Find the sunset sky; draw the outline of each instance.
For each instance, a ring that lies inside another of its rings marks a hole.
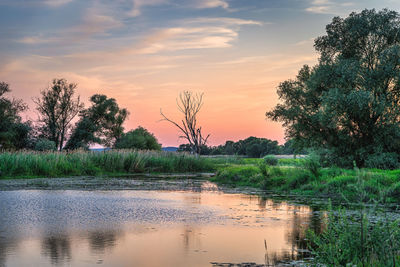
[[[325,25],[336,15],[345,16],[352,12],[368,8],[400,10],[400,0],[367,0],[363,1],[339,0],[113,0],[0,0],[0,80],[9,83],[14,97],[23,99],[31,107],[23,118],[37,120],[32,99],[55,78],[63,78],[78,84],[78,93],[85,102],[93,93],[101,93],[117,99],[118,104],[131,112],[125,126],[127,131],[140,125],[153,132],[163,146],[175,146],[184,141],[178,139],[178,131],[166,122],[160,122],[160,108],[170,117],[176,119],[180,116],[176,107],[176,99],[180,91],[190,90],[204,93],[204,104],[199,119],[205,133],[211,133],[210,145],[222,144],[227,140],[237,140],[252,136],[263,137],[284,142],[284,131],[280,124],[266,120],[265,113],[277,103],[276,87],[280,82],[294,77],[303,64],[315,64],[317,56],[313,48],[313,38],[324,34]]]

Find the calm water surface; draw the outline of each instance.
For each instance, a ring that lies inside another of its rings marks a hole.
[[[321,227],[320,216],[305,205],[295,205],[244,194],[229,194],[221,192],[210,182],[200,182],[198,187],[179,191],[145,190],[86,191],[74,190],[30,190],[0,191],[0,266],[211,266],[217,263],[236,263],[253,262],[259,264],[274,264],[278,262],[300,259],[307,255],[304,238],[306,229],[311,228],[318,231]]]

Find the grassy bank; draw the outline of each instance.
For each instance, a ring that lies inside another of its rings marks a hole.
[[[334,200],[353,201],[359,201],[360,197],[355,189],[361,185],[368,194],[363,201],[376,200],[380,200],[383,196],[387,202],[400,202],[400,170],[387,170],[369,169],[359,170],[355,169],[327,168],[321,168],[311,160],[307,159],[280,159],[277,166],[271,166],[261,160],[244,162],[233,164],[218,169],[217,175],[213,179],[213,181],[234,186],[248,186],[285,194],[285,193],[321,197],[328,197]]]
[[[234,186],[246,186],[258,188],[284,194],[293,194],[332,198],[334,200],[359,201],[359,196],[355,188],[360,187],[360,180],[367,194],[366,200],[380,200],[383,196],[387,202],[400,202],[400,170],[389,170],[367,169],[363,170],[334,168],[322,168],[311,159],[279,159],[277,166],[267,165],[271,162],[260,159],[233,157],[218,157],[214,158],[198,157],[186,154],[163,152],[151,152],[120,150],[115,150],[104,152],[92,152],[78,151],[70,153],[47,152],[43,153],[25,151],[12,153],[0,153],[0,178],[60,177],[79,176],[122,175],[136,173],[174,173],[197,172],[212,172],[217,171],[217,175],[211,180],[219,183]]]
[[[150,172],[157,173],[199,172],[210,171],[214,170],[214,165],[210,159],[192,156],[193,155],[162,152],[149,152],[116,150],[118,151],[98,152],[92,152],[78,151],[70,153],[46,152],[42,153],[25,151],[12,153],[7,152],[0,154],[0,178],[18,178],[41,177],[59,177],[72,176],[125,174]]]

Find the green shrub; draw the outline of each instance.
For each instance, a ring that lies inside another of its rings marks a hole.
[[[230,184],[235,183],[241,184],[250,185],[254,182],[254,177],[261,173],[260,172],[259,168],[255,166],[243,165],[245,166],[233,166],[227,167],[217,172],[215,179],[218,182]]]
[[[395,169],[399,167],[399,159],[397,154],[395,153],[377,153],[369,156],[368,157],[365,162],[365,167],[369,168],[386,169]]]
[[[307,170],[316,178],[317,178],[320,176],[321,172],[320,173],[321,169],[320,158],[317,154],[313,153],[311,153],[304,159],[303,163],[303,167]]]
[[[129,131],[130,132],[125,133],[117,140],[115,144],[115,148],[120,149],[128,149],[151,150],[161,150],[161,146],[155,136],[146,129],[140,126],[137,129]]]
[[[266,164],[270,166],[274,166],[278,165],[278,159],[276,157],[271,155],[268,155],[263,158],[263,159]]]
[[[55,151],[56,149],[56,145],[54,141],[51,141],[47,139],[38,139],[35,144],[34,146],[34,150],[39,151]]]
[[[309,182],[311,179],[310,173],[302,171],[300,171],[293,173],[289,178],[288,176],[288,180],[285,186],[288,189],[298,189],[303,185]]]
[[[270,175],[269,166],[263,161],[262,161],[257,164],[257,165],[260,170],[261,174],[265,177],[269,177]]]
[[[389,190],[388,195],[388,196],[393,198],[397,200],[398,202],[400,199],[400,182],[395,183]]]

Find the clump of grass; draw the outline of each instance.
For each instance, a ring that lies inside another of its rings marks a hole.
[[[304,158],[282,158],[278,160],[278,165],[283,166],[292,166],[299,167],[303,166]]]
[[[275,156],[269,155],[268,155],[264,157],[263,160],[266,164],[270,166],[274,166],[278,165],[278,160]]]
[[[19,177],[57,177],[68,176],[91,175],[155,172],[187,172],[210,171],[214,170],[214,165],[210,159],[204,158],[182,153],[144,151],[124,150],[114,150],[103,152],[88,152],[84,151],[66,152],[39,152],[25,151],[0,153],[0,169],[1,177],[6,177],[10,178]]]
[[[321,173],[320,174],[321,168],[320,159],[318,155],[314,153],[311,153],[304,159],[303,164],[304,168],[310,172],[315,178],[319,178]]]
[[[262,177],[259,168],[253,165],[234,165],[227,167],[223,168],[218,171],[215,179],[212,180],[225,184],[238,185],[247,186],[251,186],[257,183]]]
[[[372,205],[365,202],[369,194],[365,180],[369,173],[357,171],[357,182],[353,189],[358,197],[358,201],[355,206],[357,210],[350,212],[340,208],[338,212],[332,210],[331,205],[328,211],[328,216],[324,217],[326,229],[319,235],[312,231],[308,232],[309,243],[309,247],[313,252],[315,258],[313,263],[317,266],[399,266],[400,262],[400,221],[388,215],[385,205],[387,201],[387,196],[385,193],[380,195],[380,201],[376,202]],[[352,205],[354,208],[354,203],[347,203]]]

